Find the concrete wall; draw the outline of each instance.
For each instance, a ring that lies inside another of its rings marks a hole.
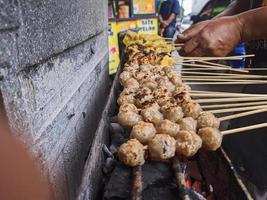
[[[6,110],[12,130],[16,135],[40,161],[44,175],[48,176],[53,188],[54,199],[74,199],[77,194],[77,190],[81,180],[82,170],[105,102],[109,87],[108,72],[107,13],[107,0],[102,0],[0,0],[0,84]]]

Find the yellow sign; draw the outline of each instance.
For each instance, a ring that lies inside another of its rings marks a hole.
[[[118,67],[120,62],[119,53],[118,37],[118,33],[116,25],[116,22],[110,22],[109,25],[108,37],[109,43],[109,73],[112,74],[116,73],[117,67]]]
[[[140,33],[157,34],[158,32],[158,20],[155,18],[152,18],[148,19],[143,19],[137,20],[137,27],[140,28]]]
[[[134,15],[149,14],[154,14],[156,11],[155,0],[133,0],[133,13]]]

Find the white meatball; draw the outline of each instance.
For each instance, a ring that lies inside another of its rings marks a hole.
[[[187,117],[191,117],[195,119],[197,119],[201,112],[202,112],[202,108],[201,107],[197,102],[191,101],[189,102],[182,105],[182,106],[184,114]]]
[[[138,114],[134,112],[119,112],[118,115],[118,120],[121,125],[125,127],[130,128],[137,124],[138,122],[142,121],[142,117]]]
[[[176,137],[180,129],[179,125],[166,119],[162,121],[157,125],[157,133],[166,134],[167,134],[173,137]]]
[[[203,148],[204,148],[210,151],[215,151],[220,147],[222,142],[223,136],[219,130],[215,128],[207,127],[199,130],[198,133],[200,136],[203,142]]]
[[[140,85],[139,84],[137,80],[133,78],[131,78],[127,80],[124,85],[125,88],[129,88],[138,89]]]
[[[197,120],[199,130],[201,128],[207,127],[211,127],[216,128],[218,129],[220,125],[220,123],[219,119],[215,117],[213,113],[209,112],[201,112]]]
[[[156,133],[156,130],[153,124],[151,123],[140,121],[142,122],[138,122],[135,126],[133,126],[131,133],[130,138],[135,138],[141,142],[142,144],[146,144],[151,140],[153,139]]]
[[[125,94],[120,94],[119,98],[118,98],[117,102],[119,105],[128,104],[134,104],[135,102],[135,97],[134,99],[135,94],[123,95]]]
[[[154,123],[152,124],[157,124],[163,120],[163,116],[159,111],[155,109],[150,107],[151,108],[146,108],[141,111],[141,114],[144,120],[144,121]]]
[[[176,142],[174,138],[166,134],[156,134],[156,136],[149,142],[148,149],[151,157],[155,159],[163,160],[172,158],[175,154],[175,146]]]
[[[128,79],[130,79],[132,76],[131,72],[127,71],[123,71],[120,75],[119,78],[119,83],[120,81],[121,85],[124,85]]]
[[[139,112],[138,108],[133,104],[127,103],[122,105],[121,105],[119,109],[119,112],[131,112],[138,113]]]
[[[196,154],[201,147],[202,145],[202,141],[200,137],[194,132],[190,131],[180,131],[177,136],[176,139],[176,153],[182,155],[187,156],[185,157],[190,157]]]
[[[152,80],[146,80],[142,82],[142,86],[144,87],[148,87],[149,88],[152,90],[156,89],[158,85],[156,81]]]
[[[175,107],[170,107],[166,109],[163,113],[165,118],[173,122],[177,122],[184,117],[184,114],[182,108],[178,106],[173,106]]]
[[[191,117],[187,117],[183,118],[179,120],[178,119],[178,123],[180,126],[180,130],[191,131],[196,132],[197,130],[197,121]]]
[[[158,83],[160,87],[161,86],[166,87],[169,92],[171,92],[175,91],[175,85],[170,81],[169,81],[168,77],[164,78],[159,79]]]
[[[139,141],[135,139],[132,139],[121,145],[119,149],[118,154],[120,161],[124,163],[124,164],[132,167],[142,165],[145,163],[145,146],[142,145]]]

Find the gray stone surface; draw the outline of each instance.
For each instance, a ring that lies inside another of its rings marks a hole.
[[[19,27],[20,26],[19,9],[19,5],[18,0],[0,0],[0,31],[3,30],[15,29]]]
[[[107,1],[103,0],[70,0],[72,1],[64,0],[20,0],[23,26],[19,30],[19,48],[24,50],[19,52],[21,66],[29,66],[48,58],[55,54],[59,53],[86,40],[103,31],[103,29],[107,27]]]
[[[77,190],[81,182],[84,165],[94,137],[95,133],[107,96],[109,88],[108,67],[107,20],[107,0],[75,0],[71,1],[59,0],[0,0],[0,87],[11,128],[15,134],[27,147],[40,162],[40,167],[52,186],[52,192],[55,199],[74,199],[77,195]]]

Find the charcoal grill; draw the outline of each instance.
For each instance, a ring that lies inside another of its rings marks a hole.
[[[109,147],[111,142],[110,124],[116,115],[118,110],[118,106],[116,102],[119,94],[122,89],[118,81],[118,76],[121,71],[121,68],[119,68],[114,80],[104,111],[95,136],[91,150],[86,163],[83,178],[78,197],[79,200],[98,199],[102,199],[107,196],[108,185],[110,181],[117,178],[118,180],[113,183],[111,189],[125,197],[114,196],[107,199],[131,199],[130,195],[131,195],[133,176],[132,169],[124,166],[120,163],[110,159],[110,165],[116,167],[112,172],[108,172],[110,169],[103,168],[107,158],[113,157],[108,153],[103,151],[103,147]],[[221,147],[220,149],[215,152],[209,152],[202,150],[199,152],[197,158],[194,159],[197,163],[199,169],[203,178],[206,188],[211,186],[212,194],[214,195],[214,199],[252,199],[251,195],[240,178],[227,155]],[[173,183],[162,182],[163,185],[169,184],[171,186],[167,188],[162,187],[150,188],[149,193],[147,190],[143,192],[143,199],[160,199],[157,195],[161,195],[162,199],[171,199],[173,198],[166,195],[171,194],[167,192],[172,189],[171,193],[177,195],[177,200],[180,194],[176,186],[172,185]],[[143,173],[156,172],[152,170],[159,165],[165,165],[162,167],[157,168],[162,170],[166,176],[171,172],[172,179],[175,175],[171,169],[171,164],[151,161],[143,166]],[[124,176],[126,180],[121,181],[118,178],[118,177]]]

